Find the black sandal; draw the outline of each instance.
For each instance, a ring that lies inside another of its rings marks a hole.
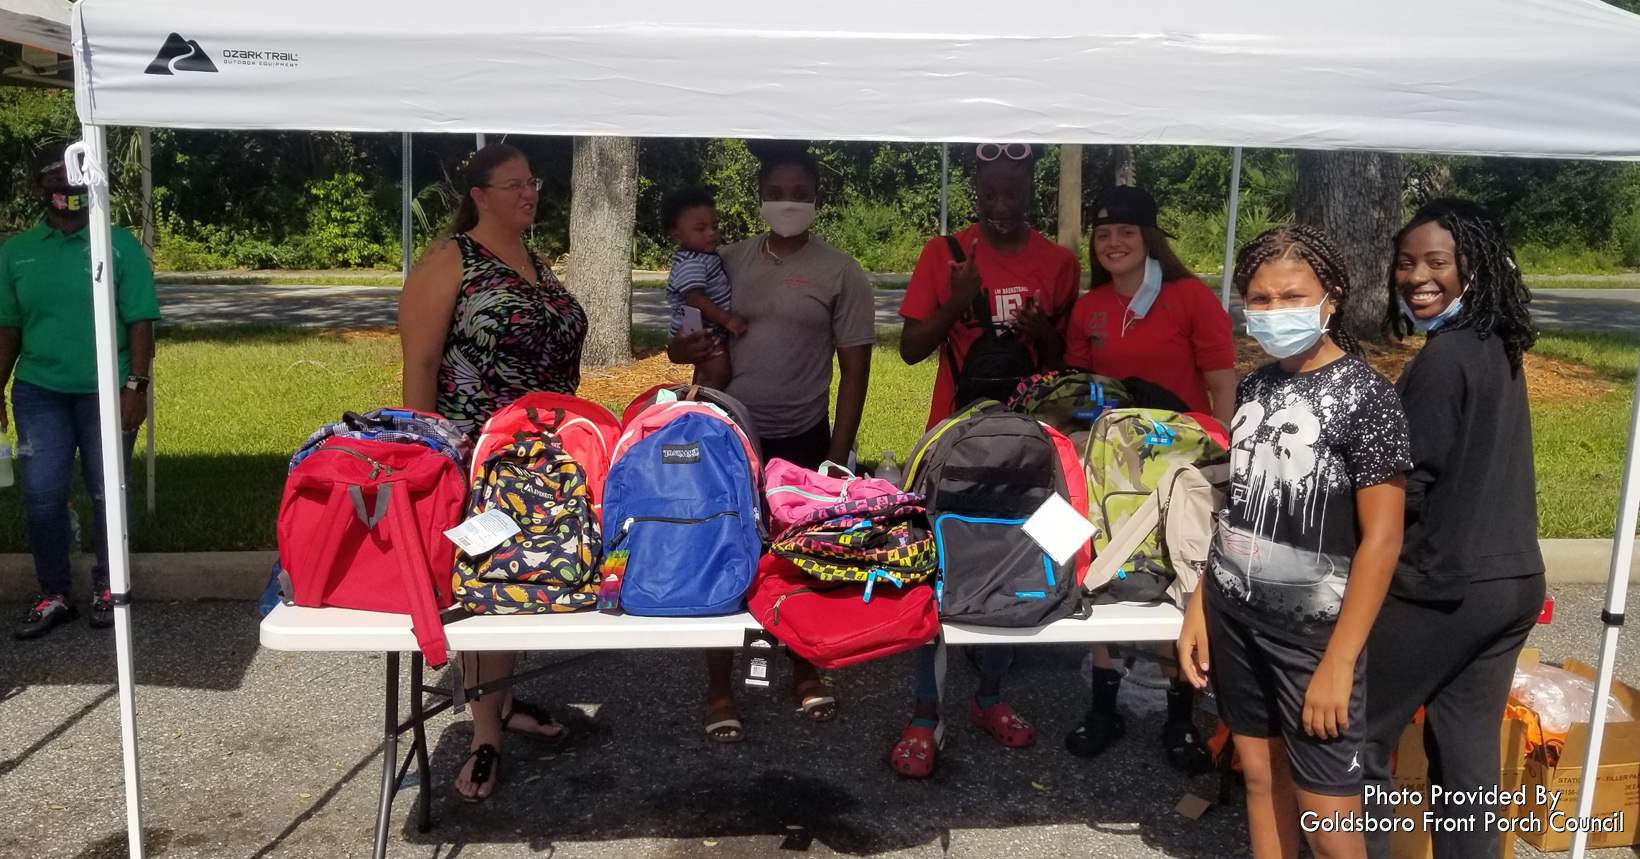
[[[546,708],[513,697],[510,710],[501,716],[502,727],[506,731],[523,736],[550,747],[555,747],[564,743],[569,735],[569,728],[556,720]],[[511,727],[512,717],[520,714],[530,718],[540,726],[556,725],[559,729],[558,733],[548,736],[537,731]]]
[[[461,793],[453,780],[448,790],[455,799],[468,804],[476,804],[484,802],[493,796],[500,782],[501,754],[494,745],[484,744],[471,752],[465,760],[472,760],[473,764],[468,780],[481,787],[487,783],[491,785],[489,794],[476,793],[470,797]]]

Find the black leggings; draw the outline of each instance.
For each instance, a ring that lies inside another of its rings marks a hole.
[[[1424,736],[1430,783],[1454,790],[1497,787],[1500,770],[1499,732],[1518,656],[1541,611],[1546,590],[1543,575],[1470,583],[1461,602],[1418,602],[1387,595],[1368,643],[1366,785],[1389,789],[1391,754],[1419,706],[1425,707]],[[1438,826],[1432,837],[1434,859],[1494,859],[1499,854],[1501,833],[1482,829],[1488,807],[1442,803],[1430,809],[1440,818],[1473,819],[1473,832],[1449,832]],[[1367,842],[1370,859],[1390,858],[1390,836],[1386,833],[1368,833]],[[1365,812],[1386,817],[1393,814],[1393,805],[1368,803]]]

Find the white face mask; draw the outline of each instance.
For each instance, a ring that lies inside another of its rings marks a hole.
[[[1284,359],[1304,352],[1316,343],[1325,332],[1330,317],[1323,318],[1322,311],[1327,302],[1323,301],[1313,306],[1261,311],[1246,310],[1245,315],[1247,333],[1255,339],[1263,350],[1273,358]]]
[[[812,202],[771,202],[761,203],[761,215],[772,231],[780,236],[789,238],[801,235],[811,227],[816,218],[816,205]]]

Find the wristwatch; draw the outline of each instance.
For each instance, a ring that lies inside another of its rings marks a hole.
[[[132,375],[128,376],[124,386],[125,389],[136,393],[146,393],[150,384],[150,378],[146,376]]]

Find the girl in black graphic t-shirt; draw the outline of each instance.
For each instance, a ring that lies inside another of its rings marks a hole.
[[[1297,856],[1301,812],[1322,816],[1360,815],[1365,733],[1365,644],[1401,548],[1404,473],[1409,467],[1405,416],[1392,385],[1358,357],[1356,344],[1338,322],[1348,283],[1339,256],[1325,234],[1297,225],[1269,230],[1240,251],[1233,278],[1246,306],[1247,330],[1275,360],[1241,382],[1232,427],[1232,490],[1218,528],[1206,584],[1188,606],[1178,651],[1183,673],[1198,688],[1212,682],[1246,775],[1249,836],[1255,859]],[[1316,832],[1307,837],[1317,859],[1362,859],[1366,846],[1359,832]]]

